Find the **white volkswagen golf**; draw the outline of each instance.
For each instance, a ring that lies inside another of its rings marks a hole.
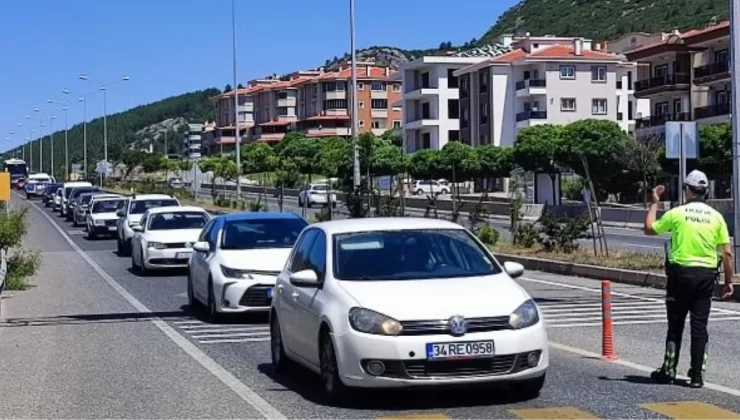
[[[192,246],[211,217],[203,208],[191,206],[150,207],[143,215],[139,224],[131,226],[135,233],[132,242],[132,271],[145,276],[149,270],[156,269],[186,268],[193,251]]]
[[[270,317],[272,365],[277,372],[284,371],[296,362],[320,374],[327,396],[334,401],[341,400],[352,387],[391,387],[453,385],[507,381],[522,395],[535,398],[544,384],[548,361],[547,335],[535,301],[512,279],[523,275],[521,264],[509,262],[500,265],[486,247],[466,229],[451,222],[421,218],[371,218],[335,221],[311,225],[303,231],[277,281]]]
[[[296,240],[308,223],[299,216],[291,213],[253,212],[230,214],[216,217],[204,228],[197,242],[193,245],[194,253],[189,263],[188,284],[188,294],[189,304],[192,308],[198,303],[205,304],[212,320],[216,320],[221,313],[264,312],[269,311],[277,275],[281,272]]]

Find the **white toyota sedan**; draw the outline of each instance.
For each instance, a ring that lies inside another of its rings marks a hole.
[[[132,271],[145,276],[149,270],[156,269],[186,268],[193,251],[192,244],[197,241],[203,228],[212,217],[201,207],[188,206],[151,207],[142,216],[139,224],[131,226],[135,233],[132,242]]]
[[[414,386],[460,385],[505,381],[522,396],[536,397],[544,384],[548,361],[547,334],[534,300],[512,279],[522,275],[524,270],[520,264],[508,262],[501,265],[479,240],[460,225],[435,219],[415,218],[368,218],[326,222],[311,225],[302,232],[278,280],[270,314],[271,352],[273,368],[282,373],[296,362],[320,374],[327,397],[334,402],[343,399],[350,388],[384,388]]]
[[[294,213],[252,212],[222,215],[215,218],[204,228],[198,240],[193,246],[194,253],[189,263],[188,284],[188,300],[191,307],[204,303],[212,321],[216,321],[220,314],[269,311],[273,295],[276,278],[283,268],[294,244],[301,232],[309,223]]]

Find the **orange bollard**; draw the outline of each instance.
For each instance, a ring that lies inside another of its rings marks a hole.
[[[612,307],[611,286],[611,282],[605,279],[602,283],[602,360],[612,361],[617,359],[614,349],[613,340]]]

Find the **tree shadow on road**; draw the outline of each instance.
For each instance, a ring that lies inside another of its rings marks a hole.
[[[133,322],[150,321],[156,319],[161,319],[165,321],[176,319],[182,319],[189,314],[183,311],[165,311],[163,312],[152,312],[108,313],[86,314],[64,315],[49,317],[21,318],[9,318],[0,323],[0,328],[50,326],[101,323],[110,323]]]
[[[598,379],[600,380],[607,381],[626,382],[639,385],[654,385],[658,386],[662,385],[654,381],[647,375],[643,376],[633,375],[626,375],[621,378],[617,378],[605,376],[599,376]],[[676,379],[675,385],[679,385],[688,386],[688,381],[681,379]]]
[[[526,401],[504,385],[485,385],[473,386],[468,384],[463,386],[453,387],[423,387],[415,389],[389,389],[385,390],[371,389],[359,389],[355,391],[358,398],[348,398],[348,402],[340,408],[364,410],[424,410],[514,404]],[[269,389],[273,391],[292,391],[314,404],[325,406],[331,406],[324,397],[323,386],[320,381],[319,376],[301,367],[297,367],[289,374],[275,374],[270,363],[263,363],[258,366],[258,370],[277,384],[281,385],[286,389]]]

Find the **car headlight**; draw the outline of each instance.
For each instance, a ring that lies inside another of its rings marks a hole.
[[[94,225],[99,226],[105,225],[105,221],[100,219],[96,219],[94,220],[93,221]]]
[[[165,249],[166,247],[164,243],[156,242],[149,242],[148,245],[149,248],[158,249]]]
[[[352,328],[360,332],[371,334],[394,336],[400,335],[404,329],[399,321],[377,312],[362,308],[355,307],[350,309],[349,314],[349,321]]]
[[[241,279],[252,279],[250,272],[246,270],[235,269],[227,267],[223,265],[220,265],[220,268],[223,275],[228,278]]]
[[[520,329],[532,326],[538,323],[540,318],[537,307],[534,301],[530,299],[525,302],[516,309],[509,317],[509,323],[513,329]]]

